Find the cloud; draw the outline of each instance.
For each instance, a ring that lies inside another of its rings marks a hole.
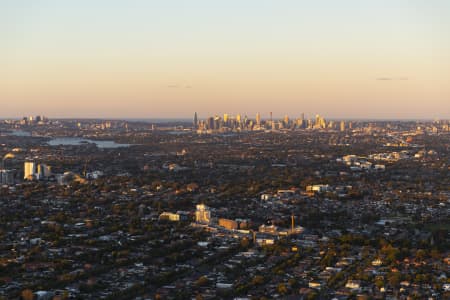
[[[379,77],[375,79],[378,81],[389,81],[398,80],[402,81],[409,80],[407,77]]]
[[[190,85],[174,84],[170,84],[166,86],[168,87],[166,88],[177,89],[189,89],[193,87]]]

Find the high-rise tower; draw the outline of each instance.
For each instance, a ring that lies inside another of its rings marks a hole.
[[[226,125],[227,124],[229,119],[229,115],[226,113],[224,113],[223,116],[223,121]]]
[[[272,112],[270,112],[270,116],[271,130],[274,130],[275,128],[275,124],[273,120],[273,116]]]
[[[196,205],[195,219],[197,223],[209,224],[211,219],[211,213],[209,209],[206,205],[202,204],[197,204],[199,205]]]
[[[33,180],[36,175],[36,166],[35,162],[32,162],[28,161],[24,163],[24,179],[29,180]]]
[[[197,112],[195,112],[194,116],[193,125],[194,129],[198,129],[198,119]]]
[[[283,122],[284,120],[284,126],[286,126],[286,128],[289,124],[289,119],[288,115],[285,115]]]
[[[345,131],[346,127],[345,125],[345,121],[343,119],[340,123],[340,130],[341,132]]]

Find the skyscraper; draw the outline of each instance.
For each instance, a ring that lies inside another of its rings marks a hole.
[[[259,127],[261,124],[261,120],[260,113],[257,113],[256,116],[256,123]]]
[[[220,121],[222,121],[220,117],[216,115],[214,118],[214,124],[213,129],[215,130],[219,130],[222,126],[222,122]]]
[[[345,131],[345,122],[343,119],[340,124],[340,131],[343,131],[341,132]]]
[[[271,130],[274,130],[275,129],[275,125],[273,121],[273,114],[274,113],[270,112],[270,118]]]
[[[45,164],[39,164],[37,167],[37,174],[39,179],[42,179],[47,178],[51,176],[51,167]]]
[[[194,116],[193,125],[194,129],[198,129],[198,119],[197,112],[195,112]]]
[[[196,207],[195,218],[197,223],[209,224],[209,223],[211,219],[211,213],[209,209],[206,205],[202,204],[197,204]]]
[[[288,115],[285,115],[284,120],[284,125],[286,128],[289,124],[289,119]]]
[[[35,162],[31,162],[29,161],[24,163],[24,179],[29,180],[33,180],[36,175],[36,166]]]
[[[326,120],[318,114],[316,114],[315,122],[314,127],[317,129],[322,129],[326,128]]]
[[[207,123],[207,125],[208,129],[213,130],[214,128],[214,119],[213,117],[209,117]]]

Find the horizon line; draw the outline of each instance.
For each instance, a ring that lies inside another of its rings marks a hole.
[[[107,116],[99,117],[83,117],[79,116],[67,117],[50,117],[40,114],[42,115],[32,115],[33,117],[38,116],[43,116],[48,119],[59,120],[98,120],[131,121],[150,121],[154,120],[165,121],[182,121],[193,120],[193,117],[124,117],[105,117]],[[328,120],[353,121],[423,121],[446,120],[450,120],[450,117],[447,118],[443,117],[421,117],[417,118],[409,117],[396,118],[388,117],[384,118],[380,117],[328,117],[319,115]],[[0,116],[0,120],[20,120],[31,115],[26,116],[18,117],[4,117]],[[214,114],[207,117],[202,117],[198,116],[198,119],[202,119],[222,115]],[[282,119],[286,116],[273,116],[272,119]],[[303,118],[306,120],[315,118],[315,115]],[[270,117],[261,117],[261,120],[270,120]],[[293,120],[301,118],[299,117],[291,117],[287,116]],[[248,118],[252,120],[256,118],[254,118]],[[244,114],[244,116],[249,116]]]

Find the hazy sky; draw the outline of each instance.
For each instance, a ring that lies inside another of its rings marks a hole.
[[[191,117],[196,110],[201,118],[217,113],[254,115],[258,111],[266,118],[271,110],[277,117],[287,114],[294,118],[303,112],[308,116],[318,113],[327,117],[400,118],[450,118],[450,0],[444,0],[162,0],[158,1],[146,0],[0,0],[0,118],[42,114],[52,117]]]

